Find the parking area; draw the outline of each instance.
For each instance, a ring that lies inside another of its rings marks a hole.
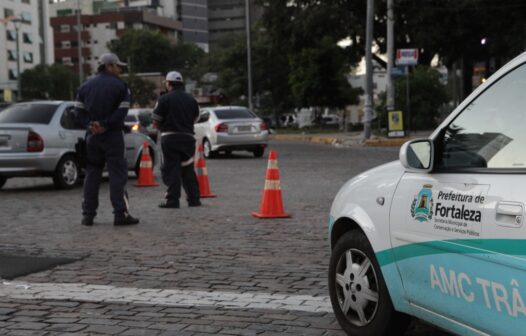
[[[69,257],[78,261],[1,283],[0,291],[0,334],[20,334],[43,335],[49,334],[190,335],[218,334],[231,335],[344,335],[332,314],[328,295],[326,275],[330,251],[327,240],[328,213],[333,197],[344,181],[363,170],[397,158],[398,148],[337,148],[329,146],[299,143],[272,142],[271,147],[277,149],[284,208],[294,216],[290,219],[259,220],[249,214],[259,208],[267,164],[264,158],[258,159],[247,153],[207,161],[210,185],[217,198],[203,200],[203,207],[171,210],[156,208],[164,192],[163,188],[135,188],[129,183],[132,214],[141,218],[141,223],[133,227],[113,227],[107,182],[103,184],[100,195],[101,208],[93,227],[80,226],[81,188],[57,192],[48,179],[12,179],[0,191],[3,229],[0,235],[0,252],[12,255]],[[446,335],[435,329],[417,322],[408,335]]]

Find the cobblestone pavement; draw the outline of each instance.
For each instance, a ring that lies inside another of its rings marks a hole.
[[[298,143],[274,142],[271,147],[277,149],[285,209],[294,215],[292,219],[260,220],[249,215],[259,208],[267,161],[242,154],[207,161],[211,189],[219,197],[203,200],[204,205],[198,208],[158,209],[157,204],[164,192],[163,188],[134,188],[132,179],[129,184],[132,214],[140,217],[142,223],[133,227],[113,227],[107,182],[101,188],[99,214],[93,227],[80,226],[81,188],[60,192],[53,188],[50,178],[10,179],[0,193],[1,223],[0,252],[8,254],[73,257],[82,260],[0,284],[0,335],[91,335],[100,334],[133,335],[343,335],[329,307],[326,273],[329,257],[327,234],[328,213],[332,199],[342,184],[360,171],[397,158],[398,148],[335,148],[330,146]],[[437,336],[446,334],[421,323],[416,323],[407,335]]]

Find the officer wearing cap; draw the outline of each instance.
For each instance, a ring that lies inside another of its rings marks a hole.
[[[87,130],[86,143],[86,174],[84,182],[82,209],[82,225],[92,226],[97,213],[99,188],[101,181],[103,169],[106,164],[109,174],[110,197],[114,212],[114,225],[127,225],[136,224],[140,221],[129,214],[127,195],[125,189],[128,174],[123,133],[124,119],[127,114],[130,103],[130,91],[126,83],[118,77],[127,63],[122,63],[115,54],[107,53],[99,57],[99,65],[97,75],[83,84],[79,89],[75,106],[79,120]]]
[[[195,154],[196,144],[194,136],[194,123],[199,115],[199,109],[197,101],[190,95],[184,91],[183,77],[178,71],[172,71],[167,74],[165,85],[168,92],[159,98],[152,117],[155,127],[161,131],[161,143],[164,161],[161,171],[164,183],[168,186],[164,201],[159,204],[159,208],[180,208],[179,200],[181,193],[181,183],[186,192],[188,205],[192,207],[201,205],[198,182],[193,165],[193,158]]]

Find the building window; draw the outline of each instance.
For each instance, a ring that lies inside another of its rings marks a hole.
[[[18,76],[17,77],[17,73],[16,70],[12,69],[9,69],[9,79],[12,80],[16,80]]]
[[[31,24],[30,23],[32,22],[32,18],[31,13],[26,11],[22,11],[20,15],[22,20],[22,22]]]
[[[61,48],[66,49],[72,48],[71,47],[71,42],[69,41],[62,41],[61,44]]]
[[[30,0],[22,0],[22,3],[29,4],[30,4]]]
[[[65,65],[73,65],[71,57],[66,57],[62,58],[62,63]]]
[[[7,50],[8,56],[8,60],[12,61],[16,61],[17,59],[16,51],[14,50]]]
[[[57,10],[57,16],[61,17],[62,16],[69,16],[73,15],[73,10],[71,9],[60,9],[62,10]]]
[[[23,57],[25,63],[33,63],[33,53],[29,52],[24,52]]]
[[[4,8],[4,18],[13,17],[14,15],[14,11],[12,9]]]
[[[16,31],[7,29],[6,32],[6,39],[9,41],[16,41]]]
[[[65,33],[67,33],[71,31],[71,27],[68,25],[61,25],[60,28],[60,32]]]
[[[23,33],[23,42],[27,44],[31,44],[33,43],[33,39],[32,34],[28,33]]]

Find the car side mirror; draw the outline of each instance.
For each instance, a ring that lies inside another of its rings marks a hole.
[[[401,163],[406,169],[416,170],[424,172],[429,172],[433,169],[434,153],[434,145],[432,140],[428,139],[417,139],[404,143],[400,150],[399,157]]]

